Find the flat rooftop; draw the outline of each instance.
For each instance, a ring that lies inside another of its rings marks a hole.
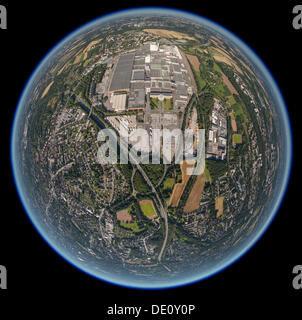
[[[117,63],[115,71],[113,75],[109,91],[113,91],[129,89],[130,85],[130,79],[131,81],[133,63],[135,54],[133,53],[128,53],[130,54],[121,55]]]

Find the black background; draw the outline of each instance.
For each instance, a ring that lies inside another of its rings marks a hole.
[[[87,0],[81,3],[62,1],[52,1],[35,3],[26,1],[22,5],[0,0],[0,4],[5,5],[8,12],[8,30],[0,30],[0,95],[2,160],[1,171],[2,182],[0,220],[0,265],[5,265],[8,271],[8,290],[0,290],[0,310],[5,305],[9,306],[11,314],[20,311],[33,314],[37,313],[36,306],[42,305],[46,313],[58,314],[58,306],[62,307],[69,312],[83,313],[86,317],[92,317],[92,312],[96,312],[97,319],[115,319],[106,315],[107,307],[115,304],[133,306],[157,304],[195,304],[198,310],[190,317],[175,317],[180,319],[208,317],[207,312],[211,312],[211,317],[237,315],[243,317],[287,309],[288,314],[298,310],[301,304],[302,290],[294,290],[292,286],[292,270],[295,265],[302,263],[301,229],[302,223],[301,196],[302,198],[300,159],[302,120],[302,63],[301,58],[302,30],[294,30],[292,26],[292,8],[297,3],[289,1],[282,3],[266,4],[262,1],[239,2],[229,1],[203,1],[195,2],[188,0],[181,4],[174,1],[128,1],[122,5],[112,1],[93,3]],[[273,75],[280,88],[286,102],[292,126],[294,151],[292,172],[286,195],[278,213],[268,230],[250,251],[234,264],[218,274],[201,282],[171,290],[158,290],[148,291],[123,288],[100,281],[76,269],[56,254],[37,233],[27,217],[18,198],[14,185],[11,169],[9,151],[12,120],[19,97],[28,78],[39,62],[52,47],[65,36],[83,24],[106,13],[121,9],[145,5],[173,7],[198,13],[221,24],[244,40],[261,58]],[[172,319],[176,316],[166,316],[162,318]],[[243,307],[243,311],[239,311],[239,307]],[[19,308],[22,303],[25,307]]]

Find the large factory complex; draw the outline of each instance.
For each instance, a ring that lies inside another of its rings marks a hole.
[[[114,60],[107,75],[103,80],[107,82],[103,84],[104,94],[109,97],[105,105],[109,109],[118,112],[128,110],[142,110],[150,105],[150,99],[161,102],[171,99],[168,110],[181,110],[186,106],[189,98],[192,93],[191,79],[189,75],[189,65],[184,55],[176,46],[166,45],[160,45],[156,43],[148,43],[132,52],[121,55]]]
[[[175,45],[160,45],[156,43],[147,43],[139,48],[116,57],[108,64],[107,69],[98,87],[97,91],[107,98],[103,105],[109,110],[116,111],[115,115],[105,117],[115,130],[129,134],[136,128],[143,128],[147,130],[150,137],[150,144],[145,146],[147,153],[152,143],[152,133],[154,129],[167,129],[172,130],[181,127],[183,118],[179,115],[183,113],[195,88],[193,75],[186,57]],[[223,106],[216,98],[210,119],[211,123],[208,134],[208,142],[206,158],[221,160],[226,159],[227,133],[227,121]],[[119,113],[133,110],[143,110],[144,112],[139,115]],[[171,145],[172,151],[175,147],[173,140]],[[197,122],[193,129],[198,129]]]

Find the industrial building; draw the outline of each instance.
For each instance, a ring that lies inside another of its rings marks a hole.
[[[112,71],[111,81],[107,92],[112,109],[116,111],[131,110],[143,110],[148,102],[147,95],[152,98],[167,99],[173,99],[173,106],[179,110],[185,107],[192,92],[191,83],[184,61],[184,57],[176,46],[168,45],[160,45],[156,43],[148,43],[132,52],[119,56]],[[126,93],[128,98],[115,98],[116,93]]]
[[[207,149],[206,158],[211,159],[223,160],[226,158],[227,142],[227,123],[226,114],[224,108],[219,100],[215,99],[214,106],[210,119],[211,119],[211,124],[208,133],[208,144]]]
[[[110,99],[110,103],[112,104],[112,108],[116,111],[124,111],[126,107],[126,104],[127,94],[113,94]]]
[[[134,57],[134,53],[128,53],[130,54],[121,55],[114,69],[114,71],[109,90],[112,93],[116,91],[129,91],[132,72],[133,63]]]

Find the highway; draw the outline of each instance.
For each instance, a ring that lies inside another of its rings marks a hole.
[[[131,149],[129,153],[128,148],[128,144],[121,143],[121,145],[117,139],[117,143],[120,149],[120,152],[128,153],[130,162],[135,165],[139,171],[142,175],[144,179],[151,189],[155,195],[159,205],[160,209],[160,214],[164,221],[165,231],[165,235],[160,252],[158,256],[158,261],[160,262],[162,258],[167,242],[168,238],[168,220],[167,213],[158,194],[158,193],[150,180],[148,176],[143,169],[140,164],[139,158],[136,153]],[[106,128],[102,120],[99,119],[96,115],[91,112],[91,108],[87,106],[83,100],[78,97],[74,95],[77,101],[80,105],[88,114],[91,119],[95,121],[95,122],[101,129]]]

